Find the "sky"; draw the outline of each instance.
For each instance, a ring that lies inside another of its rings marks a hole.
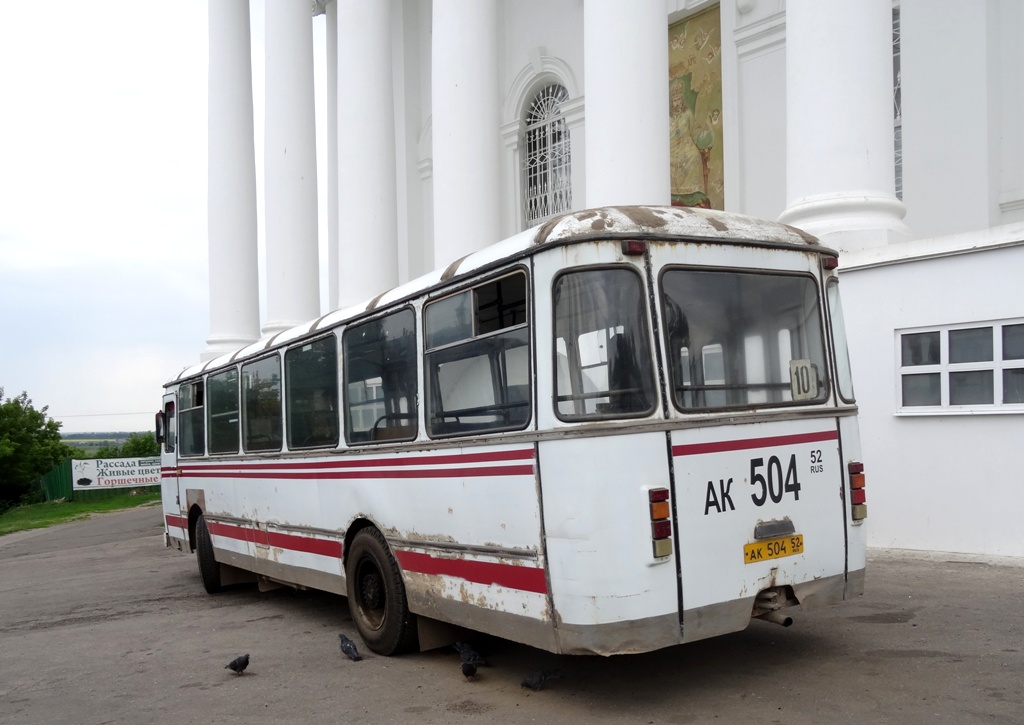
[[[64,433],[151,430],[165,382],[182,369],[198,362],[209,333],[207,231],[207,0],[154,3],[135,0],[51,0],[45,3],[0,2],[0,384],[5,399],[27,392],[36,410],[45,407]],[[251,3],[257,178],[262,178],[263,80],[262,1]],[[319,147],[323,151],[323,17],[313,20]],[[321,256],[326,256],[326,222],[321,218]],[[326,187],[321,164],[321,208]]]

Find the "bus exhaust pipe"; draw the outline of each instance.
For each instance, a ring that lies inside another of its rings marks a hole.
[[[773,610],[760,615],[754,618],[759,619],[779,625],[783,627],[788,627],[792,625],[793,621],[792,617],[783,613],[779,610]]]

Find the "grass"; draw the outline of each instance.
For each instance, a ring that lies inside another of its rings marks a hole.
[[[14,507],[0,515],[0,536],[15,532],[46,527],[67,522],[87,519],[90,514],[121,510],[158,502],[160,498],[160,492],[156,491],[133,495],[125,495],[96,500],[42,503]]]

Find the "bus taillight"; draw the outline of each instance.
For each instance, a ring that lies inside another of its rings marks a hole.
[[[672,525],[670,517],[669,490],[665,488],[648,489],[650,509],[651,530],[654,558],[661,558],[670,556],[672,552]]]
[[[850,484],[851,504],[851,518],[855,521],[863,520],[867,515],[864,466],[862,462],[849,462],[848,467]]]

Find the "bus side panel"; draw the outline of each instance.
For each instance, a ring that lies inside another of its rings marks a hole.
[[[519,444],[402,451],[383,454],[372,450],[353,455],[300,459],[201,465],[188,485],[202,490],[217,560],[287,582],[345,593],[343,543],[354,520],[369,521],[383,532],[402,570],[412,612],[552,649],[550,606],[540,541],[540,520],[534,446]]]
[[[845,590],[844,478],[839,457],[839,436],[835,418],[816,418],[675,431],[672,436],[679,524],[679,544],[682,585],[684,640],[690,641],[743,629],[748,625],[758,593],[768,588],[789,586],[802,605],[841,600]],[[802,536],[802,553],[793,540]]]
[[[546,547],[552,598],[561,652],[603,654],[648,651],[680,642],[675,554],[659,558],[654,557],[649,489],[670,487],[665,433],[606,436],[543,441],[539,444]]]
[[[848,552],[847,568],[848,570],[847,597],[862,594],[864,590],[867,546],[867,519],[856,522],[851,519],[849,482],[847,479],[844,511],[843,515],[847,528]],[[846,465],[853,461],[862,462],[858,421],[854,415],[840,418],[840,429],[844,468],[844,473],[848,477]],[[869,477],[871,471],[866,469]]]

